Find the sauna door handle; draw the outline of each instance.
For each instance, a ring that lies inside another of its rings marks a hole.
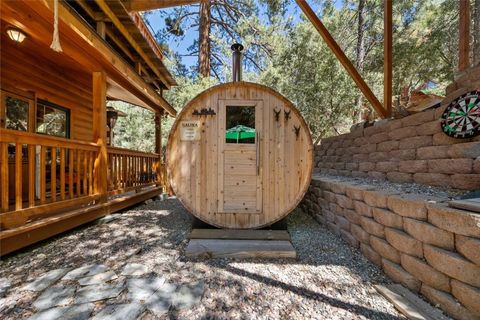
[[[258,132],[256,132],[255,140],[256,148],[256,169],[257,175],[259,175],[260,169],[260,133]]]

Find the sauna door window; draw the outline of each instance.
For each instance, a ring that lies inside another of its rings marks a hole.
[[[69,126],[70,114],[69,110],[46,101],[40,100],[37,102],[36,121],[36,132],[38,133],[60,137],[65,138],[69,138]]]
[[[226,106],[226,125],[225,138],[226,143],[233,144],[255,144],[256,133],[255,126],[255,106]]]

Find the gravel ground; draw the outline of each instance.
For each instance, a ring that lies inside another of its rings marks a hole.
[[[418,184],[416,183],[395,183],[390,181],[374,179],[369,177],[354,177],[331,175],[320,173],[315,173],[313,178],[318,177],[332,179],[343,182],[347,182],[355,184],[375,186],[375,190],[382,190],[393,193],[399,193],[407,195],[418,195],[443,199],[448,200],[452,200],[459,199],[469,193],[469,191],[455,189],[444,187],[438,187]]]
[[[102,263],[118,273],[126,263],[141,263],[174,284],[198,280],[205,280],[205,290],[201,303],[191,309],[177,310],[171,308],[166,319],[181,319],[404,319],[390,303],[375,291],[373,284],[389,282],[383,273],[360,254],[304,213],[298,210],[291,214],[286,222],[298,255],[298,260],[233,260],[229,259],[187,260],[182,256],[193,220],[177,200],[171,199],[166,201],[158,201],[123,212],[117,219],[105,224],[91,224],[56,237],[3,259],[0,263],[0,278],[7,277],[13,285],[3,302],[6,307],[0,314],[1,319],[22,319],[32,314],[31,302],[36,298],[36,294],[18,290],[22,285],[51,270],[66,267],[77,267],[87,264]],[[154,315],[146,311],[140,319],[155,319]]]

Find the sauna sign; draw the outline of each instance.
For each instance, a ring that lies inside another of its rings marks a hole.
[[[180,131],[181,141],[196,141],[200,140],[200,132],[201,130],[200,125],[201,127],[200,121],[181,121],[180,124]]]

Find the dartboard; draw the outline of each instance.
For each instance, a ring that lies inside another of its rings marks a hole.
[[[465,94],[452,101],[443,114],[441,124],[444,133],[455,138],[469,138],[474,136],[480,134],[480,90],[476,90]]]

